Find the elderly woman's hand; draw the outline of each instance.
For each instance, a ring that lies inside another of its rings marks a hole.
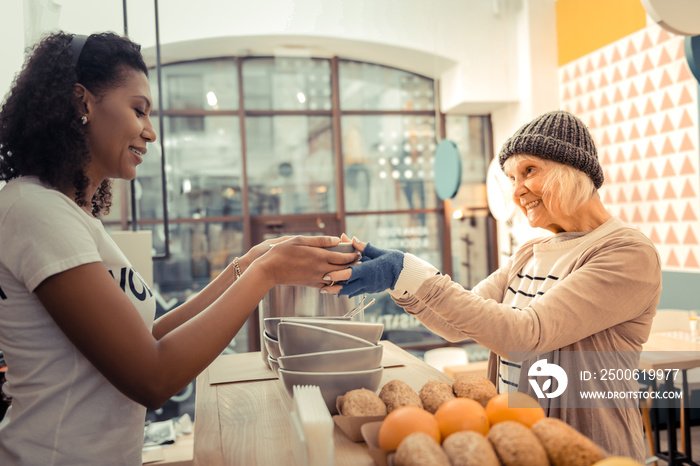
[[[321,291],[342,295],[355,296],[362,294],[377,293],[389,289],[393,290],[403,267],[404,252],[396,250],[387,250],[378,248],[368,243],[361,242],[357,238],[353,238],[353,244],[357,250],[363,253],[359,264],[354,265],[347,269],[330,273],[326,280],[332,283]]]

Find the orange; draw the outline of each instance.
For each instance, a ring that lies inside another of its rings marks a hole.
[[[434,438],[437,443],[441,443],[440,431],[437,420],[433,414],[421,408],[414,406],[403,406],[390,412],[382,422],[379,430],[378,441],[379,447],[383,450],[396,450],[404,438],[414,432],[424,432]]]
[[[451,434],[459,431],[470,430],[486,435],[489,429],[489,422],[484,407],[478,402],[472,399],[459,397],[444,402],[438,409],[435,414],[443,440]]]
[[[524,393],[518,392],[505,392],[497,395],[490,399],[486,406],[486,414],[491,425],[508,420],[516,421],[530,427],[539,420],[545,418],[544,411],[535,398]]]

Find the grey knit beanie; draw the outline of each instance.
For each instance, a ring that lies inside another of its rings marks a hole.
[[[596,188],[600,188],[604,181],[604,175],[598,159],[596,148],[590,133],[584,123],[578,118],[572,114],[564,111],[553,111],[544,114],[524,125],[503,144],[499,156],[499,160],[502,170],[506,160],[513,154],[528,154],[552,160],[572,166],[586,173],[592,180]]]

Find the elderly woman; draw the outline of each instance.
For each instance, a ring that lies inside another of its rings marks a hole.
[[[611,215],[604,207],[597,191],[604,179],[591,136],[584,124],[570,112],[554,111],[540,116],[520,128],[502,147],[499,156],[501,166],[512,182],[512,196],[532,227],[544,228],[554,234],[527,242],[500,268],[471,290],[466,290],[429,264],[408,253],[380,249],[353,238],[356,247],[363,252],[362,263],[345,270],[331,273],[325,278],[337,282],[323,290],[344,295],[379,292],[388,289],[395,302],[436,333],[450,341],[472,339],[491,350],[488,375],[501,392],[518,390],[536,396],[538,391],[529,370],[540,358],[561,365],[568,371],[569,391],[584,387],[580,374],[583,369],[600,374],[605,367],[595,367],[619,357],[635,370],[642,344],[647,340],[661,290],[661,272],[659,256],[653,244],[637,230]],[[564,397],[551,397],[552,393],[538,397],[546,415],[564,420],[611,453],[643,459],[645,454],[641,417],[635,399],[623,404],[604,404],[588,409],[583,401]],[[637,392],[638,386],[635,380],[617,380],[604,387],[617,391]],[[566,366],[566,357],[573,354],[582,355],[575,368]]]

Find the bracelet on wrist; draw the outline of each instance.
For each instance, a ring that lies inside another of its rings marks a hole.
[[[234,281],[241,277],[241,271],[239,263],[239,257],[235,257],[233,261]]]

